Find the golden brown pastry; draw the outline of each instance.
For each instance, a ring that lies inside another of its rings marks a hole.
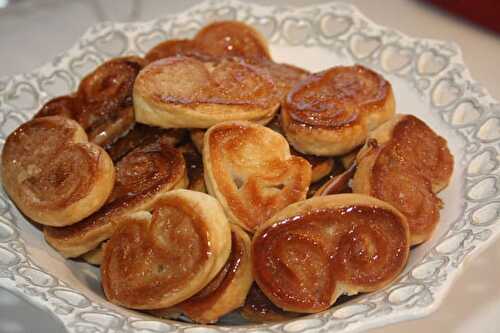
[[[2,154],[2,180],[5,189],[18,208],[28,217],[39,223],[56,227],[71,225],[83,219],[99,209],[106,201],[112,190],[115,179],[115,174],[112,161],[106,152],[98,146],[88,142],[86,133],[79,124],[71,119],[59,116],[49,116],[34,119],[22,125],[7,137]]]
[[[74,225],[62,228],[52,228],[48,227],[43,230],[46,241],[66,257],[77,257],[95,248],[102,242],[110,238],[118,226],[123,217],[137,211],[148,210],[159,195],[173,189],[186,187],[188,183],[184,158],[181,153],[170,145],[171,139],[167,133],[165,137],[160,136],[157,140],[149,144],[134,149],[116,164],[116,182],[107,204],[101,209],[84,220]]]
[[[241,22],[235,21],[217,21],[206,26],[197,33],[193,40],[197,49],[203,53],[217,58],[226,57],[237,57],[249,59],[271,59],[267,43],[264,37],[256,30],[252,27]]]
[[[273,79],[277,87],[278,92],[281,101],[284,101],[285,97],[295,84],[308,77],[310,73],[306,70],[289,64],[283,63],[277,63],[273,61],[267,60],[268,61],[263,61],[255,62],[255,65],[264,69],[267,70]]]
[[[252,322],[262,323],[271,322],[276,322],[288,320],[300,316],[297,313],[284,311],[273,304],[264,294],[257,285],[256,283],[253,283],[244,305],[240,310],[240,314],[246,319]]]
[[[184,56],[197,58],[201,60],[209,60],[213,58],[203,53],[196,46],[193,40],[187,39],[177,39],[172,40],[167,40],[158,44],[150,50],[148,52],[145,56],[146,63],[150,63],[160,59],[178,56]]]
[[[439,220],[439,213],[442,203],[435,193],[445,187],[448,183],[453,170],[453,158],[447,146],[446,140],[434,133],[423,121],[412,115],[399,115],[370,134],[366,146],[358,153],[357,162],[358,167],[353,180],[353,191],[374,196],[391,204],[407,217],[409,225],[412,245],[421,243],[430,238]]]
[[[205,171],[205,180],[208,192],[219,200],[227,213],[229,220],[252,232],[274,214],[290,204],[304,199],[311,179],[311,168],[308,162],[302,158],[291,155],[288,144],[283,136],[264,126],[244,121],[225,122],[212,127],[205,133],[203,158]]]
[[[183,155],[186,163],[187,175],[189,180],[189,184],[188,189],[192,190],[206,193],[207,192],[205,184],[203,163],[202,156],[198,152],[195,147],[192,143],[188,143],[178,147],[178,149]]]
[[[175,306],[191,319],[196,322],[205,324],[210,323],[215,323],[219,318],[243,305],[253,281],[250,253],[251,241],[248,235],[236,225],[231,225],[231,253],[225,265],[221,270],[208,285],[195,295],[187,300]]]
[[[252,258],[254,278],[265,295],[276,305],[286,311],[312,313],[327,310],[341,294],[353,295],[362,292],[370,292],[380,289],[395,279],[405,266],[409,251],[409,233],[406,218],[393,207],[382,201],[368,196],[356,194],[341,194],[312,198],[289,206],[274,216],[258,229],[252,241]]]
[[[202,290],[220,271],[229,257],[231,248],[231,231],[222,208],[215,198],[203,193],[186,190],[176,190],[160,195],[147,211],[141,211],[122,217],[122,222],[106,246],[101,267],[102,284],[106,297],[113,303],[135,309],[159,309],[169,307],[184,301]]]
[[[137,57],[124,57],[110,60],[104,63],[82,80],[76,93],[66,96],[55,98],[44,105],[35,117],[54,115],[64,116],[75,120],[82,126],[88,135],[89,141],[102,146],[108,145],[127,132],[134,125],[134,113],[132,105],[132,89],[136,76],[144,65],[144,61]]]
[[[83,254],[81,257],[84,261],[92,265],[99,266],[101,265],[104,255],[104,249],[106,245],[107,241],[100,243],[95,249]]]
[[[180,57],[172,57],[159,60],[150,64],[141,71],[134,85],[134,104],[136,121],[146,124],[167,128],[207,128],[215,124],[228,120],[249,120],[261,123],[267,123],[275,114],[279,106],[279,99],[275,85],[272,79],[266,71],[237,59],[224,59],[215,63],[202,62],[194,58]]]
[[[323,156],[328,155],[334,156],[346,154],[364,142],[369,132],[390,118],[395,113],[395,104],[391,85],[378,74],[362,66],[357,65],[348,67],[334,67],[325,71],[312,75],[296,84],[288,94],[283,104],[281,117],[283,130],[291,145],[297,150],[303,153]]]

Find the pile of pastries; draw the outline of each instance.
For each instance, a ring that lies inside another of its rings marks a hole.
[[[21,125],[6,139],[2,155],[2,174],[4,189],[26,217],[42,226],[46,241],[66,258],[78,258],[100,266],[103,291],[110,302],[170,319],[183,315],[198,323],[215,323],[222,316],[237,309],[251,321],[274,321],[329,309],[340,296],[375,291],[391,283],[405,267],[410,248],[429,239],[437,225],[443,202],[435,195],[449,183],[454,163],[445,140],[414,115],[396,114],[396,105],[391,84],[375,71],[359,65],[334,67],[317,73],[272,60],[266,40],[252,27],[233,21],[210,23],[189,40],[169,40],[159,44],[142,57],[124,57],[109,60],[82,79],[76,92],[48,101],[31,120]]]

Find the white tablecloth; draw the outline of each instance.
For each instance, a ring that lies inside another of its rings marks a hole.
[[[57,0],[17,0],[12,7],[0,11],[0,75],[27,72],[48,61],[57,54],[69,48],[90,24],[103,20],[125,21],[150,19],[160,15],[181,11],[198,2],[194,0],[173,1],[157,0],[142,1],[138,0],[109,1],[105,0],[79,0],[68,2]],[[462,48],[466,63],[475,79],[481,82],[495,98],[500,99],[500,36],[491,33],[415,0],[388,0],[384,1],[354,0],[355,4],[369,17],[376,22],[399,30],[412,36],[456,41]],[[500,241],[496,243],[475,259],[466,263],[464,272],[436,312],[425,318],[370,331],[381,333],[397,333],[447,332],[462,333],[469,332],[498,333],[500,329]],[[0,333],[37,332],[59,333],[64,331],[54,318],[15,296],[0,289]],[[279,4],[303,5],[324,2],[320,1],[295,0],[291,1],[273,0]],[[255,1],[264,4],[270,1]]]

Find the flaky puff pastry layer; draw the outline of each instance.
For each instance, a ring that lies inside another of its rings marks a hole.
[[[116,164],[116,182],[107,203],[98,211],[76,224],[62,228],[44,227],[44,235],[47,242],[65,257],[77,257],[95,248],[102,242],[110,238],[120,223],[123,217],[137,211],[148,210],[160,195],[173,189],[186,187],[188,183],[185,161],[181,153],[170,145],[172,139],[169,132],[160,135],[151,142],[143,146],[138,147],[132,150]]]
[[[390,83],[378,74],[369,69],[362,66],[357,65],[345,67],[335,67],[319,73],[313,74],[296,84],[288,94],[282,108],[281,118],[283,130],[290,143],[294,148],[303,153],[325,156],[336,156],[346,154],[364,142],[369,132],[389,119],[395,112],[395,101]]]
[[[250,254],[250,247],[251,241],[248,235],[240,228],[232,223],[231,228],[231,252],[227,261],[224,266],[209,284],[194,296],[170,309],[160,310],[153,310],[152,314],[166,318],[171,318],[172,314],[183,313],[192,320],[199,323],[215,323],[218,319],[243,305],[253,281]]]
[[[222,123],[212,127],[205,133],[203,149],[203,159],[205,171],[205,181],[209,193],[217,198],[225,209],[230,221],[252,232],[260,225],[277,212],[294,202],[305,199],[311,179],[311,166],[305,159],[291,155],[289,145],[283,136],[264,126],[244,121]]]
[[[206,286],[219,272],[225,264],[231,252],[231,233],[229,224],[222,208],[215,198],[203,193],[187,190],[175,190],[160,196],[149,210],[135,213],[125,218],[105,247],[104,257],[101,267],[102,284],[105,294],[109,301],[132,309],[160,309],[175,305],[193,296]]]
[[[275,305],[286,311],[312,313],[327,310],[341,294],[353,295],[362,292],[372,292],[385,286],[395,279],[405,266],[409,251],[409,232],[406,218],[393,207],[385,202],[368,196],[356,194],[339,194],[328,196],[311,198],[291,205],[275,215],[257,230],[252,240],[252,264],[254,277],[261,290]]]
[[[71,225],[83,219],[96,211],[105,203],[112,190],[115,179],[115,173],[112,161],[106,152],[98,146],[88,142],[86,133],[76,121],[60,116],[49,116],[34,119],[22,125],[7,137],[2,154],[2,179],[4,187],[9,195],[16,205],[26,216],[39,223],[50,226],[59,227]]]
[[[391,204],[406,216],[410,227],[411,241],[412,245],[421,243],[430,238],[439,221],[439,211],[442,205],[441,200],[434,194],[447,186],[453,172],[453,157],[448,149],[446,140],[438,135],[420,119],[411,115],[399,115],[370,134],[366,144],[358,154],[356,159],[357,169],[353,179],[353,191],[374,196]]]
[[[244,62],[242,59],[223,59],[217,62],[203,62],[193,58],[181,57],[174,57],[158,60],[145,67],[140,73],[135,81],[133,94],[136,122],[167,128],[206,128],[221,122],[231,120],[247,120],[265,124],[271,120],[279,106],[279,97],[275,83],[267,71]]]

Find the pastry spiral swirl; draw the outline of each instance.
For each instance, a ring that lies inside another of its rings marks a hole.
[[[440,200],[435,193],[445,187],[448,183],[453,170],[453,158],[444,139],[436,134],[422,121],[414,116],[408,115],[399,115],[370,134],[367,145],[358,153],[357,162],[358,166],[353,181],[353,191],[374,196],[391,204],[406,216],[409,224],[412,244],[418,244],[430,238],[439,220],[439,210],[442,204]]]
[[[394,100],[391,85],[378,74],[364,67],[358,65],[349,67],[334,67],[328,70],[312,75],[296,84],[288,94],[282,108],[282,127],[288,139],[295,149],[304,153],[319,155],[341,155],[347,153],[365,141],[369,131],[377,127],[391,117],[395,111]]]
[[[229,257],[231,246],[230,228],[222,209],[215,199],[203,193],[186,190],[175,190],[161,195],[147,211],[141,211],[124,218],[119,227],[106,245],[101,269],[103,290],[109,301],[129,308],[140,309],[157,309],[169,307],[185,300],[197,293],[213,279],[224,265]]]
[[[38,223],[58,227],[74,224],[96,211],[104,204],[111,192],[115,178],[115,174],[112,161],[106,152],[98,146],[87,141],[87,136],[81,126],[73,120],[58,116],[48,116],[34,119],[22,125],[9,135],[4,146],[2,156],[2,176],[4,187],[17,206],[23,213]]]
[[[258,285],[269,299],[277,306],[288,311],[312,313],[324,310],[331,306],[340,295],[374,291],[390,283],[405,266],[409,250],[409,236],[408,227],[405,217],[391,206],[379,200],[366,196],[354,194],[340,194],[329,196],[312,198],[292,205],[275,215],[255,233],[252,243],[252,257],[254,277]]]

